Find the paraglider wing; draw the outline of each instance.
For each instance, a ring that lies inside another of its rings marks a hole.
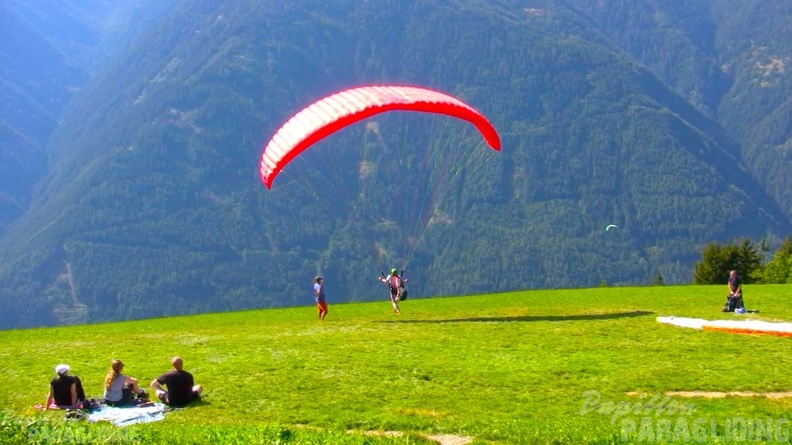
[[[265,147],[261,155],[260,176],[263,183],[269,189],[278,173],[293,159],[310,146],[331,134],[345,127],[374,115],[390,111],[411,111],[442,114],[468,121],[476,127],[492,150],[500,151],[500,138],[494,127],[480,112],[458,99],[443,93],[423,88],[406,86],[367,86],[346,90],[326,97],[308,106],[289,119],[275,134]]]
[[[612,224],[610,224],[606,226],[605,230],[608,231],[612,228],[616,228],[619,226]]]

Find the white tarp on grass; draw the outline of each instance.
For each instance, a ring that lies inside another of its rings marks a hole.
[[[142,423],[148,423],[163,420],[166,406],[161,403],[151,403],[144,406],[126,407],[119,407],[103,406],[97,410],[91,411],[88,415],[88,422],[97,422],[106,421],[120,427]]]
[[[703,319],[670,316],[668,317],[657,317],[658,322],[677,326],[697,329],[702,330],[709,330],[737,333],[766,334],[792,337],[792,323],[782,322],[769,322],[757,320],[715,320],[711,321]]]

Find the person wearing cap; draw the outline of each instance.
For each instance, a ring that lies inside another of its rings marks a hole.
[[[319,321],[323,321],[328,312],[325,293],[324,292],[324,280],[322,276],[315,277],[313,288],[315,300],[317,305]]]
[[[79,408],[86,399],[84,391],[79,377],[68,374],[70,367],[66,364],[60,364],[55,367],[56,376],[50,381],[50,387],[46,402],[44,407],[51,408]]]
[[[377,279],[389,286],[390,298],[395,313],[400,315],[400,310],[398,304],[401,298],[402,292],[406,293],[405,284],[407,280],[402,278],[397,269],[393,268],[388,276],[384,276],[384,273]]]
[[[192,374],[183,370],[183,361],[181,357],[172,357],[171,362],[173,369],[163,374],[151,382],[151,388],[154,389],[157,396],[163,403],[170,406],[181,407],[200,399],[200,395],[202,391],[202,385],[194,385],[194,379]]]

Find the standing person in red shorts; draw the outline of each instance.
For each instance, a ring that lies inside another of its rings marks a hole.
[[[318,311],[319,321],[323,321],[328,311],[324,289],[324,282],[323,277],[317,276],[314,281],[313,289]]]

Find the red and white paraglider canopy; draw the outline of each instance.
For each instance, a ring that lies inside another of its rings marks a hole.
[[[347,90],[330,95],[308,106],[289,119],[275,134],[263,150],[260,163],[260,177],[265,186],[270,189],[274,179],[287,164],[307,148],[331,134],[345,127],[380,113],[391,111],[411,111],[441,114],[465,120],[474,125],[491,148],[497,151],[501,148],[499,135],[492,124],[479,112],[467,104],[456,98],[440,92],[412,86],[365,86]]]

